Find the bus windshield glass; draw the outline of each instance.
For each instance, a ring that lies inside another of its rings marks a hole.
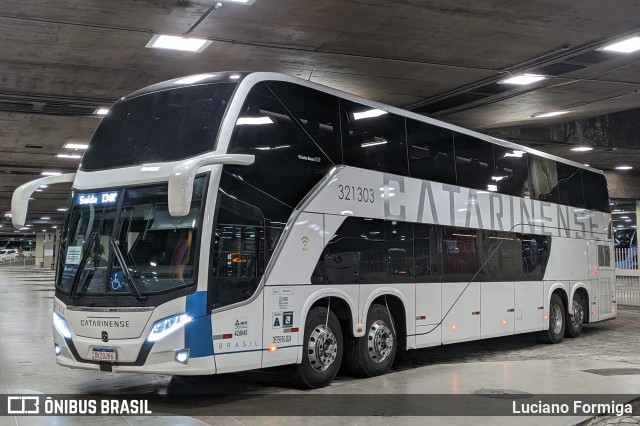
[[[102,120],[93,136],[80,166],[81,170],[89,171],[137,165],[145,163],[174,161],[194,156],[213,149],[218,130],[236,83],[216,83],[210,84],[182,87],[158,91],[138,96],[116,103]]]
[[[110,295],[134,295],[138,297],[165,292],[193,284],[196,265],[198,228],[206,177],[198,177],[194,184],[193,199],[189,215],[182,217],[170,217],[167,206],[167,184],[115,190],[75,193],[61,242],[61,263],[58,274],[57,290],[71,297]]]

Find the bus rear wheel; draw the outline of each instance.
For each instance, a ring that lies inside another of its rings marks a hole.
[[[367,315],[367,328],[364,336],[359,338],[349,337],[346,358],[348,367],[352,374],[359,377],[372,377],[384,374],[391,368],[394,360],[397,348],[397,338],[393,321],[387,308],[378,304],[372,304]]]
[[[565,336],[573,338],[578,337],[582,331],[585,318],[586,311],[588,308],[584,299],[579,293],[574,293],[572,304],[572,313],[566,312],[566,323]]]
[[[293,379],[298,387],[314,389],[326,386],[332,382],[338,371],[341,363],[343,351],[343,337],[340,322],[333,312],[328,311],[326,307],[314,307],[308,313],[305,325],[302,363],[291,366]]]
[[[562,339],[565,333],[565,329],[566,325],[565,320],[565,311],[563,302],[559,295],[553,294],[550,299],[549,320],[549,329],[540,333],[542,340],[548,343],[559,343]]]

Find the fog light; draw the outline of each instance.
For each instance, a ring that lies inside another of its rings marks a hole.
[[[175,355],[175,361],[182,364],[187,364],[189,359],[189,354],[190,350],[188,349],[184,349],[177,351]]]
[[[60,355],[61,351],[62,353],[62,349],[58,344],[54,344],[55,348],[55,352],[56,356]]]

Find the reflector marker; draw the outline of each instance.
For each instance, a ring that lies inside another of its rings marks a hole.
[[[539,306],[538,309],[538,310],[542,310],[545,308],[543,306]]]
[[[480,311],[475,311],[471,313],[473,314],[471,315],[480,315]]]
[[[419,315],[421,316],[417,316],[416,319],[417,320],[426,320],[426,316],[424,315]]]
[[[511,309],[507,309],[507,312],[515,312],[515,308],[509,308]]]

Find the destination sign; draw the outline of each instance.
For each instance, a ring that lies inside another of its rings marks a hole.
[[[118,200],[119,192],[104,192],[100,193],[79,194],[76,199],[78,205],[95,205],[116,204]]]

